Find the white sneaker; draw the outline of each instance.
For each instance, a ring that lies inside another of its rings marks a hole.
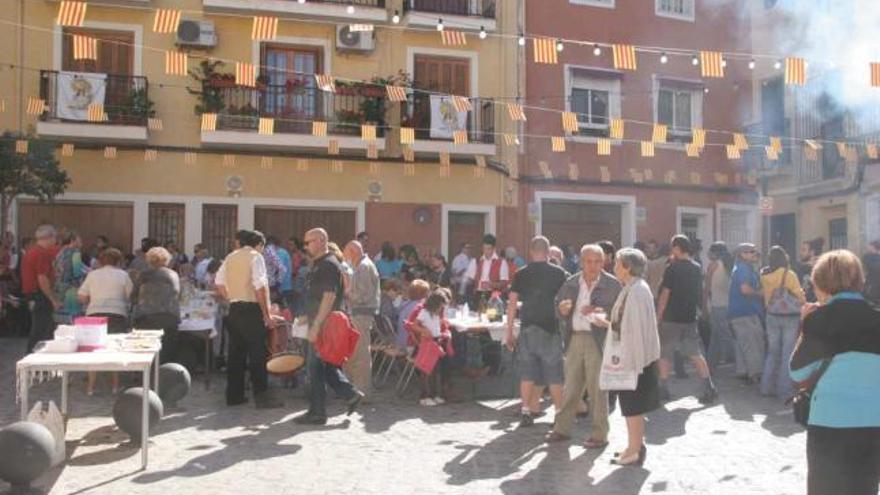
[[[431,398],[424,398],[419,401],[419,405],[428,407],[437,406],[437,402],[433,401],[435,400]]]
[[[436,404],[439,405],[445,404],[446,400],[441,397],[437,396],[439,397],[434,397],[433,399]]]

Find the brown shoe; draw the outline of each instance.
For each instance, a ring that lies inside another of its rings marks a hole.
[[[588,449],[601,449],[605,448],[608,444],[608,440],[600,440],[592,438],[588,438],[583,444],[584,447]]]
[[[546,437],[546,442],[551,443],[569,441],[572,437],[560,433],[555,431],[551,431]]]

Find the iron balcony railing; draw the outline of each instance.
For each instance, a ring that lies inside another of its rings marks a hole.
[[[402,126],[415,128],[415,138],[421,140],[452,140],[450,128],[456,126],[454,109],[446,116],[437,115],[432,118],[431,94],[410,94],[406,109],[402,112],[403,118]],[[480,98],[471,98],[470,100],[474,111],[468,112],[466,120],[466,128],[469,142],[474,143],[491,144],[495,143],[494,101]],[[450,120],[451,126],[441,125],[444,119]],[[443,110],[435,109],[440,112]]]
[[[496,16],[496,0],[404,0],[404,11],[410,11],[427,12],[439,14],[454,15],[477,17],[494,19]]]
[[[327,122],[327,133],[334,135],[360,135],[363,123],[377,126],[377,136],[384,136],[386,129],[385,113],[386,109],[385,89],[381,86],[364,85],[360,86],[338,86],[335,94],[304,85],[289,84],[285,85],[261,85],[256,88],[237,86],[217,88],[220,96],[221,107],[218,111],[218,130],[258,130],[259,118],[274,118],[274,133],[311,134],[313,130],[313,122]]]
[[[58,79],[60,74],[69,74],[57,71],[44,70],[40,71],[40,97],[46,102],[47,110],[39,118],[43,121],[87,122],[87,106],[93,103],[102,103],[108,120],[101,122],[88,122],[109,125],[147,126],[147,119],[152,115],[152,105],[148,91],[149,85],[146,77],[114,74],[100,74],[104,80],[104,96],[103,103],[93,98],[98,89],[91,86],[92,78],[84,79],[85,83],[75,84],[75,77]],[[61,88],[60,84],[75,85],[75,87]],[[66,105],[69,107],[59,110],[59,105]],[[67,96],[62,99],[62,90]],[[83,118],[71,118],[75,115]]]
[[[372,7],[385,8],[385,0],[309,0],[308,3],[331,4],[352,5],[356,7]],[[287,0],[291,2],[296,0]]]

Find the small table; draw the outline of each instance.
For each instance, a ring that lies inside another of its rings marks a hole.
[[[203,339],[205,344],[205,384],[206,390],[210,388],[212,357],[213,352],[212,345],[212,339],[218,335],[219,317],[219,306],[212,291],[194,290],[181,305],[181,321],[178,327],[178,331],[197,335]]]
[[[145,352],[103,351],[76,353],[31,353],[16,363],[16,375],[21,405],[21,421],[26,420],[28,412],[28,394],[32,374],[36,372],[62,372],[62,390],[61,411],[66,420],[68,408],[68,372],[114,372],[141,371],[144,391],[142,406],[142,435],[141,440],[142,468],[146,470],[148,461],[149,415],[148,399],[150,387],[151,367],[155,374],[155,382],[158,394],[158,366],[153,366],[154,361],[158,358],[158,350]]]
[[[463,317],[459,316],[457,317],[448,319],[448,324],[460,332],[467,333],[474,333],[483,332],[488,333],[493,340],[503,343],[507,328],[506,316],[502,321],[490,322],[481,319],[475,316],[471,316]],[[518,319],[514,324],[514,333],[519,334],[520,323]]]

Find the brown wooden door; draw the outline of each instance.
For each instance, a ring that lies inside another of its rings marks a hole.
[[[174,242],[180,250],[184,245],[185,223],[185,204],[163,203],[150,203],[148,215],[148,236],[158,241],[164,245],[170,242]]]
[[[414,83],[415,87],[437,92],[461,96],[470,96],[470,60],[463,58],[417,55],[414,59]],[[414,95],[413,108],[413,120],[412,125],[416,128],[420,138],[424,138],[428,135],[431,124],[430,115],[430,95],[423,92]]]
[[[132,252],[132,238],[133,206],[129,203],[77,202],[67,201],[58,201],[54,203],[41,203],[33,201],[18,201],[18,238],[33,236],[37,227],[43,224],[51,224],[58,228],[64,228],[77,231],[82,237],[84,246],[88,247],[93,246],[98,235],[107,236],[111,245],[119,248],[124,254]]]
[[[356,212],[352,210],[335,210],[323,209],[319,210],[292,208],[270,207],[255,207],[255,228],[263,232],[265,236],[273,235],[281,239],[293,237],[302,239],[306,231],[313,228],[321,227],[327,230],[330,240],[337,243],[341,248],[348,242],[354,239],[356,234]]]
[[[263,114],[291,121],[276,121],[276,129],[280,131],[293,132],[310,132],[312,121],[324,119],[324,106],[321,91],[317,89],[314,75],[323,73],[321,47],[303,47],[284,45],[263,44],[261,53],[262,75],[269,81],[261,102]]]
[[[62,39],[62,70],[69,71],[107,74],[106,87],[104,106],[111,119],[122,110],[130,106],[129,100],[134,89],[144,89],[135,87],[135,81],[129,76],[133,76],[134,50],[134,34],[130,32],[121,32],[97,30],[73,30],[65,29]],[[73,60],[73,34],[83,34],[97,39],[97,60]]]
[[[202,213],[202,242],[208,249],[212,257],[216,259],[223,259],[235,246],[234,239],[238,228],[237,205],[219,204],[204,204]]]
[[[465,243],[469,243],[473,246],[472,253],[479,253],[482,242],[482,238],[485,234],[485,213],[459,212],[449,212],[448,223],[448,242],[447,251],[449,258],[453,257],[459,253],[461,245]]]
[[[617,246],[621,246],[621,206],[596,203],[543,201],[541,209],[542,234],[548,238],[552,244],[560,246],[570,245],[577,253],[581,246],[587,243],[593,243],[603,240],[609,240]]]

